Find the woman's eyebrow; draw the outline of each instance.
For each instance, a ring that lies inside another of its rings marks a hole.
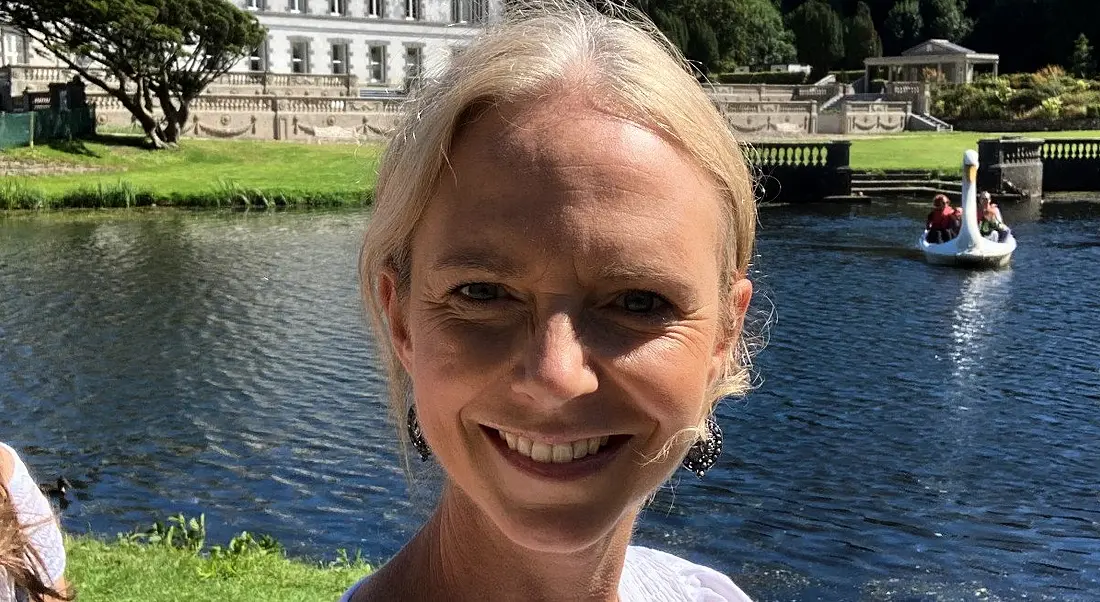
[[[467,249],[456,249],[444,253],[433,260],[430,265],[431,271],[458,270],[490,273],[506,277],[515,277],[521,275],[523,271],[514,258],[491,251]]]

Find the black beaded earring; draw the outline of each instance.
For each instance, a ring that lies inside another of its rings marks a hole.
[[[420,456],[422,461],[426,462],[430,458],[432,454],[431,450],[423,436],[420,426],[418,422],[414,405],[410,404],[407,416],[407,429],[409,438],[411,442]]]
[[[693,444],[682,462],[682,466],[702,478],[706,472],[717,462],[722,450],[722,433],[719,425],[712,414],[706,421],[707,435],[705,439],[699,439]]]

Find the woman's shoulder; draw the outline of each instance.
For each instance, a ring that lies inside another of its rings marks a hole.
[[[674,555],[645,547],[631,546],[628,550],[619,590],[620,598],[625,602],[631,602],[644,600],[659,602],[751,602],[750,598],[734,584],[729,577],[711,568],[696,564]]]

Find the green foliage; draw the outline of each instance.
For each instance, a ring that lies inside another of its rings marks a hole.
[[[851,69],[862,69],[864,65],[864,59],[882,56],[882,42],[875,26],[869,6],[862,1],[857,4],[856,13],[845,23],[845,65]]]
[[[226,546],[205,547],[205,517],[191,518],[177,515],[148,529],[118,536],[112,543],[88,537],[67,538],[68,565],[67,575],[82,602],[165,602],[183,600],[217,600],[221,602],[241,602],[261,599],[272,602],[329,602],[338,598],[347,588],[374,569],[357,553],[351,557],[344,549],[338,552],[335,561],[311,562],[287,558],[282,546],[272,538],[243,532],[232,538]]]
[[[812,78],[817,78],[823,75],[844,56],[844,28],[840,18],[830,5],[822,0],[810,0],[797,8],[788,18],[788,25],[794,34],[800,62],[811,66],[813,70]]]
[[[227,71],[265,38],[265,31],[253,16],[223,0],[16,0],[0,0],[0,21],[23,31],[55,58],[116,98],[130,111],[156,146],[176,144],[181,126],[188,120],[190,102],[212,81]],[[110,73],[110,78],[102,78],[88,68],[92,63]],[[163,118],[153,112],[158,106]]]
[[[994,78],[987,76],[979,78],[972,84],[935,87],[933,102],[933,113],[946,120],[992,119],[1068,119],[1088,116],[1090,106],[1100,106],[1100,83],[1069,77],[1061,67],[1049,66],[1033,74],[1013,74]]]
[[[728,11],[719,21],[722,25],[718,27],[717,32],[724,50],[723,58],[738,65],[752,66],[758,65],[784,64],[795,60],[796,52],[793,35],[786,27],[781,14],[771,0],[726,0],[723,4]]]
[[[897,3],[888,11],[884,26],[884,35],[893,42],[896,48],[905,49],[915,45],[919,42],[924,28],[924,23],[918,0],[903,0]]]
[[[1080,33],[1075,41],[1073,53],[1071,59],[1071,66],[1072,72],[1075,76],[1083,78],[1092,77],[1095,73],[1095,68],[1094,51],[1087,36],[1083,33]]]
[[[794,57],[793,37],[784,26],[780,12],[771,0],[635,0],[635,4],[652,19],[658,27],[685,55],[705,72],[715,72],[723,62],[742,65],[770,64],[787,62]]]
[[[953,42],[960,42],[969,34],[973,27],[973,22],[964,14],[965,0],[921,0],[921,15],[924,26],[923,37],[946,39]]]
[[[799,72],[751,72],[747,73],[718,73],[711,77],[711,82],[725,84],[756,84],[779,85],[802,85],[807,83],[807,77],[805,73]]]

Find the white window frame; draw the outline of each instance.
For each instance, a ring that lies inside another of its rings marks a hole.
[[[246,10],[253,11],[260,11],[264,9],[263,5],[265,0],[245,0],[245,6]]]
[[[371,83],[385,83],[387,72],[386,58],[387,60],[387,46],[383,44],[370,44],[368,47],[368,65],[367,74],[368,78]],[[375,55],[375,49],[380,50],[380,60],[376,62]],[[376,77],[376,70],[379,75]]]
[[[267,42],[265,41],[251,52],[248,58],[249,64],[249,71],[255,73],[267,71]],[[260,68],[254,68],[258,64]]]
[[[406,12],[406,20],[420,20],[420,7],[419,0],[406,0],[405,4]]]
[[[331,62],[330,66],[332,74],[337,75],[347,75],[351,72],[348,58],[350,45],[346,42],[333,42],[330,49],[331,53]]]
[[[347,16],[347,0],[329,0],[329,14],[333,16]]]
[[[309,59],[310,51],[310,42],[307,40],[293,40],[290,42],[291,58],[291,73],[298,74],[310,74],[310,69]],[[295,58],[295,49],[299,47],[304,49],[302,58]],[[296,70],[295,65],[301,65],[300,70]]]
[[[365,0],[366,4],[367,18],[381,18],[383,9],[383,0]]]
[[[288,0],[288,12],[294,14],[298,14],[306,12],[306,8],[304,5],[307,0]]]

